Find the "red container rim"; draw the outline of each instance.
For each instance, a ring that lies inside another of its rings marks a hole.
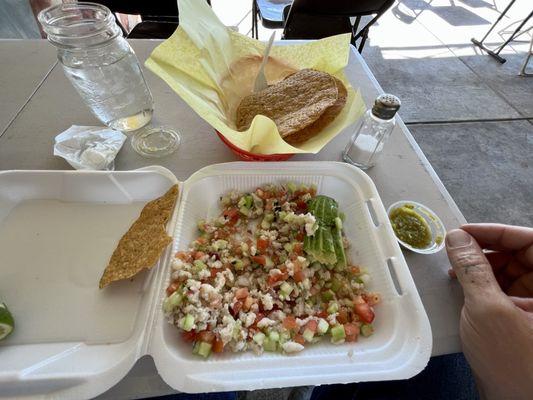
[[[216,131],[218,136],[225,145],[231,149],[233,153],[237,155],[242,159],[248,161],[282,161],[290,159],[294,155],[293,153],[279,154],[268,154],[270,155],[256,154],[252,153],[239,148],[232,143],[223,135],[220,132]]]

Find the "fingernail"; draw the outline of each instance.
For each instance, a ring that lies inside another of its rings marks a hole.
[[[473,238],[466,232],[460,229],[455,229],[447,233],[446,238],[446,243],[447,247],[452,248],[457,248],[466,246],[470,244]]]

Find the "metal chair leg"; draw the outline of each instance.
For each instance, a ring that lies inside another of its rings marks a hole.
[[[528,64],[529,60],[533,55],[533,36],[532,34],[532,39],[530,43],[529,50],[526,58],[522,66],[519,74],[520,76],[529,77],[533,76],[533,73],[526,73],[526,68]]]
[[[258,39],[258,22],[257,13],[258,15],[257,5],[255,0],[253,0],[252,3],[252,38]]]

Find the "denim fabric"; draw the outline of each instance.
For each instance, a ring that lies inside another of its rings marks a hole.
[[[313,392],[311,400],[325,400],[329,399],[340,400],[427,400],[478,400],[479,397],[471,370],[466,360],[462,354],[452,354],[431,358],[427,367],[418,375],[408,380],[377,382],[341,385],[328,385],[316,387]]]

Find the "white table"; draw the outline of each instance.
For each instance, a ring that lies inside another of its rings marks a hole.
[[[0,41],[0,86],[2,90],[2,104],[19,104],[20,109],[14,108],[14,118],[6,129],[0,130],[0,170],[13,169],[71,169],[65,161],[52,155],[53,140],[55,135],[73,125],[101,125],[91,114],[64,75],[59,65],[54,65],[48,56],[52,46],[45,41]],[[177,128],[182,134],[182,144],[176,154],[157,161],[142,158],[133,151],[128,142],[117,157],[116,168],[122,170],[133,169],[157,163],[169,168],[181,181],[205,165],[236,160],[235,156],[220,141],[211,127],[187,106],[163,81],[149,71],[144,71],[155,100],[154,125],[162,124]],[[465,222],[464,218],[405,125],[400,120],[386,148],[380,163],[368,172],[377,187],[385,206],[403,198],[424,203],[439,215],[449,230]],[[457,282],[449,279],[447,272],[449,265],[445,251],[428,256],[404,252],[406,259],[419,291],[430,320],[433,332],[433,355],[441,355],[460,351],[458,321],[463,299],[461,289]],[[138,398],[174,393],[159,377],[150,357],[143,357],[120,383],[98,398],[105,399]],[[354,52],[345,73],[358,83],[365,101],[369,106],[382,90],[360,55]],[[340,134],[317,155],[298,155],[293,160],[340,160],[342,150],[352,132],[346,131]],[[131,43],[141,61],[145,60],[159,41],[135,40]],[[16,58],[23,57],[31,77],[12,72],[12,66],[4,61],[8,57]],[[25,100],[19,89],[24,84],[29,97]],[[36,50],[28,51],[30,45]]]

